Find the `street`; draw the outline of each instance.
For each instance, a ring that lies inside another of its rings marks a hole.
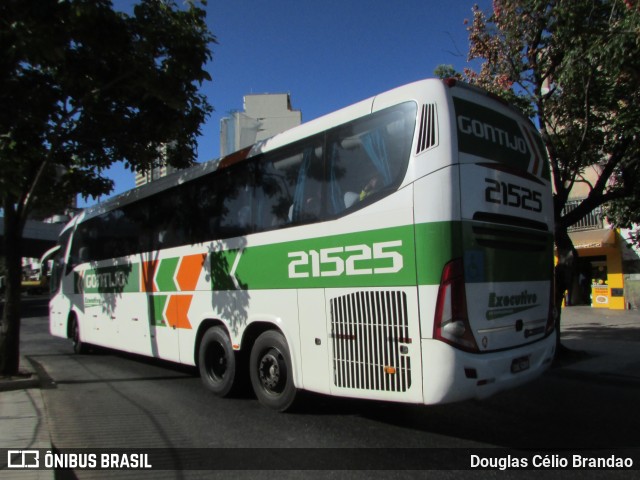
[[[469,449],[498,447],[541,450],[553,448],[580,449],[640,449],[640,416],[637,411],[640,400],[640,383],[608,381],[597,382],[591,377],[572,375],[554,368],[532,383],[481,402],[473,401],[431,407],[339,399],[306,393],[295,413],[279,414],[262,407],[251,394],[231,399],[218,399],[202,388],[196,369],[106,350],[99,350],[87,355],[73,355],[71,342],[48,335],[48,320],[35,300],[22,321],[22,352],[35,366],[43,380],[42,390],[53,448],[59,450],[77,448],[182,448],[336,448],[387,449],[394,448]],[[90,478],[97,472],[75,471],[76,478]]]

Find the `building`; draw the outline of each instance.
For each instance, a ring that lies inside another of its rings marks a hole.
[[[159,165],[147,171],[137,172],[135,174],[135,186],[138,187],[168,175],[176,171],[177,169],[166,164],[166,163],[163,159]],[[166,154],[166,149],[165,146],[158,148],[158,156],[161,158],[165,158]]]
[[[640,273],[640,257],[627,241],[628,234],[612,227],[605,221],[602,209],[598,208],[569,228],[569,235],[578,254],[578,260],[576,274],[573,280],[573,285],[565,298],[567,305],[590,305],[595,308],[623,309],[628,308],[640,308]],[[580,181],[572,189],[564,212],[572,211],[588,195],[590,187],[599,176],[599,166],[595,165],[585,170]]]
[[[136,172],[135,177],[135,186],[138,187],[156,180],[176,171],[176,168],[167,165],[164,163],[148,171],[142,172]]]
[[[230,116],[221,119],[220,130],[220,156],[222,157],[301,124],[302,118],[301,111],[292,109],[290,94],[251,94],[244,96],[244,111],[231,112]]]
[[[220,128],[220,156],[222,157],[301,124],[302,118],[301,111],[292,109],[289,94],[251,94],[244,96],[244,112],[231,112],[230,116],[221,119]],[[135,186],[138,187],[173,173],[176,169],[163,163],[146,172],[135,172]]]

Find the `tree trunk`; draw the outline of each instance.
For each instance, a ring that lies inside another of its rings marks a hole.
[[[555,296],[554,300],[557,313],[555,322],[555,326],[557,333],[557,347],[556,351],[559,352],[563,348],[560,341],[560,328],[562,309],[562,304],[565,294],[572,286],[572,280],[576,268],[578,255],[569,236],[566,228],[556,228],[555,236],[555,240],[557,251],[557,263],[555,269]]]
[[[23,223],[15,210],[13,199],[4,197],[4,251],[6,267],[6,280],[5,301],[0,328],[0,375],[9,376],[18,374],[20,350],[20,326],[21,320],[20,311],[22,268],[21,262],[22,254],[21,241]]]

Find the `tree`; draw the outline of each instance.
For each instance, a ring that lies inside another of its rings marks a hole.
[[[639,160],[640,104],[640,6],[637,0],[493,0],[493,11],[487,14],[474,6],[472,23],[468,27],[470,43],[469,60],[482,61],[479,72],[469,68],[464,71],[464,78],[501,96],[521,109],[537,122],[549,155],[553,175],[555,226],[555,239],[558,257],[555,302],[559,306],[570,282],[577,255],[567,231],[569,227],[600,206],[617,202],[615,221],[621,224],[635,219],[619,205],[640,205],[640,164]],[[600,173],[596,183],[588,184],[589,194],[571,211],[565,210],[570,191],[577,182],[586,182],[583,176],[585,168],[597,165]]]
[[[78,194],[95,197],[110,192],[114,184],[102,174],[112,163],[121,161],[132,170],[148,170],[161,159],[173,166],[184,167],[194,163],[196,140],[200,126],[212,108],[198,90],[200,84],[210,78],[203,65],[211,58],[210,45],[216,40],[206,27],[204,10],[193,3],[181,8],[172,0],[141,0],[130,15],[114,11],[111,0],[4,0],[0,5],[0,132],[0,193],[5,220],[4,250],[7,270],[6,300],[0,331],[0,374],[17,374],[19,359],[21,240],[24,224],[33,207]]]

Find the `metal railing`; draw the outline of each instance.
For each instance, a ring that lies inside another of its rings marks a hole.
[[[603,220],[604,215],[601,207],[599,206],[582,218],[576,223],[572,225],[568,228],[568,231],[576,231],[598,229],[605,228]],[[566,203],[562,213],[563,216],[575,209],[583,200],[573,200]]]

